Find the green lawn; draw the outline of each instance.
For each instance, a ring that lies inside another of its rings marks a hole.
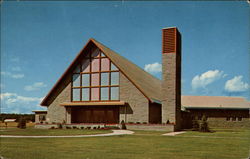
[[[110,130],[98,130],[74,129],[41,129],[29,128],[25,129],[13,128],[8,128],[6,129],[0,129],[0,135],[21,135],[28,136],[26,135],[40,136],[45,135],[52,136],[69,135],[80,135],[97,134],[103,134],[113,132]]]
[[[44,139],[1,138],[1,147],[0,154],[5,157],[11,159],[55,159],[59,158],[68,159],[132,159],[206,159],[241,159],[249,157],[250,137],[250,129],[240,129],[234,130],[222,129],[218,129],[213,133],[209,133],[189,132],[176,136],[161,136],[162,132],[136,131],[134,135],[129,135],[106,137],[76,138],[42,138]]]

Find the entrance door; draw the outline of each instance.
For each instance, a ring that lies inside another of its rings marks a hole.
[[[72,123],[111,123],[109,124],[119,123],[119,107],[117,106],[89,106],[87,107],[76,107],[72,108],[72,111],[71,118]]]

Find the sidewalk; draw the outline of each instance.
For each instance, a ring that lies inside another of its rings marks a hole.
[[[112,133],[102,134],[86,135],[77,135],[61,136],[25,136],[9,135],[0,135],[0,138],[70,138],[85,137],[92,137],[107,136],[125,135],[131,134],[135,133],[133,131],[125,130],[111,130],[113,131]]]
[[[181,131],[179,132],[172,132],[163,134],[161,135],[168,136],[175,136],[176,135],[185,133],[185,131]]]

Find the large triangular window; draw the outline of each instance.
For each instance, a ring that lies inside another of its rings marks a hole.
[[[83,60],[76,66],[73,72],[72,79],[72,98],[71,96],[72,101],[119,101],[119,70],[111,61],[106,55],[97,48],[91,50],[91,52],[85,56]]]

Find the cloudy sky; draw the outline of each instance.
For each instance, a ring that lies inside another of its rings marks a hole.
[[[250,87],[249,66],[249,37],[250,33],[249,12],[249,4],[245,1],[210,2],[206,1],[194,2],[154,1],[140,2],[125,1],[99,2],[47,2],[15,1],[9,2],[3,1],[1,7],[1,112],[14,113],[29,113],[33,110],[40,110],[44,107],[39,107],[39,103],[48,92],[91,36],[157,77],[161,79],[161,28],[177,26],[182,35],[182,95],[233,96],[241,96],[250,100],[249,91]]]

